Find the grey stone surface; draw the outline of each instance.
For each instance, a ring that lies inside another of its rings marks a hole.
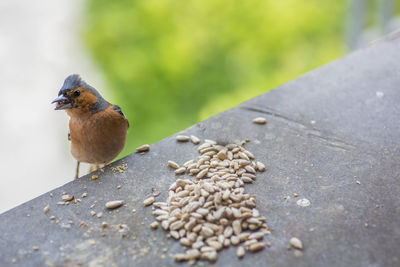
[[[201,138],[215,139],[222,143],[250,138],[246,148],[268,166],[268,170],[260,174],[254,184],[246,185],[246,191],[256,196],[258,208],[273,232],[263,239],[271,242],[271,247],[254,254],[247,253],[243,260],[237,260],[233,247],[220,252],[216,266],[398,266],[400,241],[400,176],[400,123],[400,90],[400,38],[394,36],[387,40],[351,54],[212,118],[186,129],[183,133],[194,134]],[[171,136],[151,146],[150,152],[142,155],[135,153],[123,159],[129,168],[123,173],[112,172],[108,166],[96,181],[88,175],[54,190],[39,197],[0,215],[0,265],[35,266],[72,266],[80,264],[87,266],[167,266],[177,265],[169,255],[183,251],[179,243],[167,238],[163,230],[151,230],[149,224],[154,220],[149,207],[144,207],[142,201],[156,189],[162,192],[157,201],[165,200],[168,186],[176,179],[166,161],[171,160],[181,163],[197,156],[196,146],[191,143],[179,143]],[[300,238],[305,246],[301,256],[296,256],[287,246],[292,236]],[[62,191],[81,199],[80,203],[60,206]],[[124,199],[126,205],[110,212],[103,206],[108,200]],[[117,224],[126,224],[130,229],[127,237],[122,238],[117,228]],[[269,122],[265,125],[252,124],[252,118],[264,115]],[[295,203],[300,198],[307,198],[312,204],[307,207],[301,207]],[[91,210],[103,214],[101,219],[90,215]],[[109,227],[102,230],[101,221],[109,222]],[[42,208],[50,204],[50,212],[44,213]],[[79,197],[87,191],[87,198]],[[49,219],[53,215],[59,222]],[[111,166],[121,165],[121,160]],[[163,248],[168,248],[168,253],[163,253]],[[299,194],[298,198],[293,197],[293,193]],[[84,221],[88,226],[79,225]],[[32,250],[37,245],[39,250]]]

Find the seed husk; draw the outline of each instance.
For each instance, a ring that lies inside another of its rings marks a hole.
[[[122,200],[115,200],[113,201],[109,201],[105,204],[106,208],[110,209],[114,209],[120,207],[122,204],[123,206],[124,201]]]
[[[264,117],[256,117],[258,118],[254,118],[253,121],[254,123],[259,124],[266,124],[267,121],[266,120]]]
[[[177,135],[176,138],[177,141],[180,142],[185,142],[189,141],[190,137],[189,139],[189,136],[183,135]]]
[[[298,249],[303,249],[303,245],[301,240],[295,237],[292,237],[290,240],[290,244],[294,247]]]
[[[143,204],[146,206],[148,206],[154,203],[155,200],[153,196],[152,196],[148,198],[143,201]]]
[[[136,148],[137,153],[138,152],[146,152],[150,150],[150,145],[146,144],[143,145]]]

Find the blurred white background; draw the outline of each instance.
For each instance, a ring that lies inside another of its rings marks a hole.
[[[94,67],[84,49],[79,30],[84,22],[84,1],[72,0],[45,0],[40,2],[27,0],[0,0],[0,7],[0,152],[0,213],[73,180],[76,163],[70,153],[67,139],[68,117],[64,111],[55,111],[50,102],[55,98],[66,76],[73,73],[79,73],[88,83],[97,88],[104,94],[105,90],[98,71]],[[82,166],[81,175],[86,174],[87,166]]]

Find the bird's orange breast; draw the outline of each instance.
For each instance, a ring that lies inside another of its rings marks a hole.
[[[79,161],[94,164],[105,164],[111,162],[121,151],[125,145],[128,126],[128,123],[126,119],[110,107],[109,107],[104,110],[96,113],[79,114],[79,117],[69,113],[71,117],[69,122],[71,142],[71,154]]]

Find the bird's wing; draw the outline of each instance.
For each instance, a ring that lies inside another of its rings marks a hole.
[[[124,113],[122,111],[120,107],[116,105],[111,105],[112,109],[114,110],[124,117],[128,123],[128,128],[129,126],[129,122],[126,117]]]

